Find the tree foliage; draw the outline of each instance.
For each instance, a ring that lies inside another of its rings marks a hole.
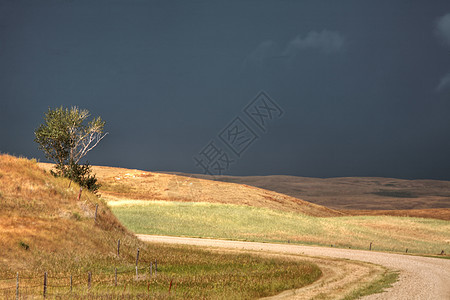
[[[46,158],[55,162],[56,166],[56,171],[52,172],[54,175],[66,177],[93,191],[97,190],[99,186],[96,182],[95,175],[90,175],[91,169],[89,164],[79,165],[80,160],[90,151],[108,134],[104,132],[105,122],[99,117],[95,117],[90,121],[86,120],[91,116],[88,110],[81,110],[77,107],[65,108],[61,107],[54,109],[49,108],[44,117],[44,123],[39,126],[35,131],[35,140],[38,144],[40,149],[45,153]]]
[[[56,165],[55,167],[56,171],[51,170],[50,173],[57,177],[60,176],[68,178],[72,181],[76,182],[81,186],[86,188],[92,192],[96,193],[101,185],[97,183],[97,179],[95,174],[91,175],[92,170],[88,161],[83,165],[78,164],[71,161],[68,165]]]

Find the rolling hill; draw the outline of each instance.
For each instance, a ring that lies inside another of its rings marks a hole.
[[[54,177],[39,167],[36,162],[25,159],[7,155],[0,155],[0,272],[31,272],[42,272],[56,269],[59,263],[61,268],[68,268],[73,265],[86,266],[103,261],[108,261],[110,257],[114,257],[116,244],[118,239],[122,240],[123,259],[135,251],[136,247],[147,247],[122,226],[103,201],[91,193],[83,192],[79,200],[79,187],[72,183],[70,189],[68,180]],[[96,205],[98,205],[98,219],[94,220]],[[125,263],[120,259],[115,263]]]

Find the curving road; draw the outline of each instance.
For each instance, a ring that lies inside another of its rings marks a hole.
[[[187,238],[163,236],[141,235],[137,235],[142,241],[190,245],[209,247],[214,247],[243,250],[262,251],[272,253],[298,254],[347,259],[372,263],[384,266],[392,270],[396,270],[400,271],[399,281],[394,284],[392,288],[385,292],[364,297],[363,299],[410,299],[450,300],[450,260],[443,259],[413,256],[370,251],[343,249],[308,246],[232,241],[207,239]],[[289,297],[296,298],[292,293]]]

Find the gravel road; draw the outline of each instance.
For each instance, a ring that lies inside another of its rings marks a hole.
[[[276,253],[297,254],[347,259],[372,263],[384,266],[392,270],[396,270],[400,271],[399,281],[395,283],[393,287],[381,294],[376,294],[364,297],[363,299],[415,299],[450,300],[450,260],[406,255],[394,254],[370,251],[331,248],[308,246],[232,241],[161,236],[143,235],[137,235],[143,241],[191,245],[209,247],[214,247],[245,250],[252,250]]]

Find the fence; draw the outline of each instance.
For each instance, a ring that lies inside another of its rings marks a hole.
[[[113,290],[122,292],[143,280],[156,279],[157,273],[157,261],[151,263],[146,267],[138,268],[136,265],[133,269],[119,270],[116,268],[109,272],[88,272],[84,274],[71,275],[67,276],[49,276],[46,272],[42,276],[22,277],[18,272],[15,277],[4,278],[0,278],[0,298],[5,299],[18,299],[23,297],[40,295],[44,298],[49,297],[61,297],[69,295],[83,295],[94,291],[99,292],[105,291],[110,292]]]
[[[155,279],[158,271],[158,264],[156,259],[154,262],[147,263],[148,267],[138,268],[140,250],[137,247],[136,260],[136,266],[132,269],[118,271],[117,267],[109,273],[101,272],[96,273],[89,272],[85,274],[81,274],[66,276],[48,276],[47,271],[41,276],[24,277],[17,273],[15,277],[4,278],[0,278],[0,299],[17,299],[29,296],[36,296],[40,295],[44,298],[49,297],[62,297],[70,295],[78,295],[82,296],[95,290],[99,291],[104,290],[110,292],[112,287],[118,290],[123,284],[123,292],[134,283],[138,283],[141,279],[143,280],[152,278]],[[120,257],[120,238],[117,242],[117,256]],[[95,207],[94,221],[97,222],[98,204]],[[83,189],[81,187],[78,196],[78,201],[80,201]],[[150,292],[150,284],[147,284],[147,291]],[[172,287],[172,281],[170,281],[169,294]]]

